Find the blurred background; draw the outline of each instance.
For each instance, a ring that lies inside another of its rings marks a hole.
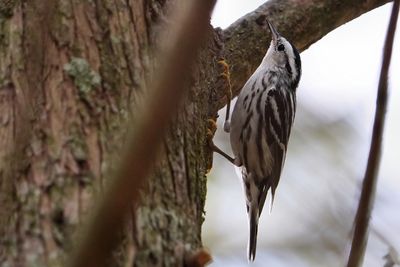
[[[267,211],[262,214],[259,227],[257,256],[253,266],[345,266],[350,244],[350,235],[368,155],[375,107],[376,93],[382,55],[382,49],[392,4],[387,4],[346,24],[329,34],[302,53],[303,74],[297,93],[298,104],[296,118],[289,145],[287,157],[271,214]],[[389,85],[390,97],[384,139],[384,144],[375,205],[372,217],[371,232],[367,248],[364,266],[384,266],[385,262],[383,258],[388,252],[390,246],[400,250],[400,107],[400,26],[399,24],[392,59]],[[208,191],[206,207],[206,218],[203,228],[203,239],[205,246],[211,250],[214,260],[211,266],[247,266],[247,249],[248,227],[244,196],[241,183],[233,166],[215,153],[213,168],[208,178]],[[236,0],[234,6],[231,0],[219,0],[212,18],[213,27],[225,28],[237,19],[261,5],[265,0]],[[231,154],[229,135],[222,131],[222,110],[215,139],[216,144]]]

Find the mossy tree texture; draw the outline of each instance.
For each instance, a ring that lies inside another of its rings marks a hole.
[[[168,27],[169,15],[179,1],[153,0],[97,0],[91,1],[35,0],[25,1],[9,0],[0,2],[0,262],[5,266],[62,266],[76,239],[76,230],[85,220],[97,198],[101,196],[116,166],[126,132],[128,119],[139,115],[135,111],[146,91],[146,79],[157,63],[153,52],[161,41],[159,33]],[[211,154],[206,145],[208,119],[213,118],[224,101],[225,82],[221,76],[222,68],[218,63],[219,59],[226,58],[232,67],[232,76],[235,94],[247,77],[256,67],[267,47],[268,34],[264,32],[262,20],[266,15],[277,20],[283,33],[289,33],[293,25],[312,14],[319,22],[304,20],[301,29],[289,37],[303,49],[334,28],[388,1],[325,1],[323,5],[318,1],[271,1],[226,30],[209,30],[209,42],[202,50],[188,86],[188,95],[165,138],[159,161],[153,175],[149,177],[140,207],[134,207],[137,211],[135,218],[131,217],[125,230],[121,230],[121,246],[110,261],[110,266],[183,266],[184,253],[201,247],[201,226],[204,219],[204,205],[206,194],[206,173],[211,164]],[[332,16],[317,15],[324,10]]]
[[[73,245],[74,233],[102,192],[117,163],[129,116],[141,116],[135,113],[135,107],[146,90],[145,78],[155,63],[152,52],[158,40],[157,25],[168,24],[168,9],[173,7],[173,2],[157,1],[50,1],[38,0],[15,4],[1,21],[1,104],[2,114],[1,141],[2,161],[1,193],[2,199],[1,233],[2,238],[1,261],[12,266],[60,266]],[[121,265],[134,259],[137,266],[178,266],[185,249],[194,249],[201,246],[200,236],[206,188],[206,168],[205,137],[207,117],[217,110],[210,112],[208,87],[219,78],[212,66],[194,72],[189,98],[179,114],[164,141],[162,158],[154,174],[150,179],[134,224],[134,231],[125,233],[124,244],[116,257]],[[212,61],[217,68],[217,58],[213,54],[216,49],[205,49],[199,61],[200,66]],[[218,41],[210,43],[210,48],[216,45]]]

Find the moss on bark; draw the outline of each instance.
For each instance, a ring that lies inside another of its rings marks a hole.
[[[76,230],[84,221],[93,203],[101,194],[118,160],[118,155],[127,131],[126,122],[132,116],[141,116],[134,111],[142,96],[146,93],[145,80],[156,60],[151,52],[158,40],[155,31],[159,31],[167,18],[164,12],[173,1],[53,1],[33,0],[10,7],[10,15],[0,22],[0,54],[5,56],[0,65],[0,98],[1,108],[9,121],[8,127],[0,128],[0,136],[6,136],[8,143],[2,142],[1,159],[13,164],[1,164],[1,196],[11,204],[6,208],[2,206],[1,233],[0,261],[11,266],[62,266],[74,243]],[[213,89],[211,85],[218,79],[216,64],[209,68],[209,62],[217,62],[219,49],[215,48],[216,37],[210,27],[210,44],[199,59],[199,66],[188,83],[191,97],[185,101],[164,142],[162,157],[143,194],[137,217],[129,222],[121,235],[122,242],[109,265],[162,266],[182,266],[184,252],[201,246],[200,236],[206,188],[205,166],[210,154],[205,147],[206,122],[212,105],[208,100]]]

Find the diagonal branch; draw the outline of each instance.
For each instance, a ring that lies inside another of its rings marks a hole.
[[[270,0],[252,12],[241,18],[223,31],[225,39],[225,57],[226,61],[230,66],[233,96],[237,95],[243,85],[260,63],[268,47],[270,40],[270,33],[264,28],[265,18],[270,19],[279,30],[282,35],[286,37],[301,51],[306,49],[325,35],[341,25],[354,19],[361,15],[390,1],[388,0],[357,0],[353,1],[337,0],[304,0],[300,1],[286,0]],[[220,88],[218,108],[225,106],[224,92]]]
[[[363,260],[368,237],[368,228],[375,197],[378,172],[381,152],[381,148],[388,94],[388,74],[392,53],[393,44],[399,10],[400,0],[395,0],[393,6],[385,43],[381,70],[378,88],[377,103],[371,144],[368,161],[358,208],[355,221],[355,226],[351,249],[347,266],[350,267],[356,267],[362,265]]]
[[[150,89],[151,95],[147,100],[142,111],[142,116],[137,123],[136,129],[119,170],[108,191],[100,201],[100,204],[87,228],[79,247],[74,254],[70,266],[82,267],[93,266],[105,266],[112,249],[116,241],[117,234],[121,229],[125,216],[131,205],[137,206],[139,199],[139,192],[143,187],[146,178],[149,174],[154,164],[159,146],[173,115],[176,113],[178,105],[183,97],[186,83],[190,74],[191,68],[195,61],[202,44],[204,44],[209,30],[209,21],[215,0],[204,0],[200,1],[190,1],[187,8],[182,10],[181,19],[175,23],[176,28],[171,31],[176,34],[170,47],[170,51],[167,51],[161,68],[154,77],[154,83]]]

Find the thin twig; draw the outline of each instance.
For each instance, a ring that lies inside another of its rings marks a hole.
[[[207,0],[197,1],[193,0],[188,3],[188,7],[181,16],[181,20],[176,23],[174,39],[169,51],[165,55],[162,67],[153,78],[154,84],[149,89],[152,93],[142,111],[142,116],[139,120],[126,154],[122,161],[121,167],[112,182],[108,191],[101,200],[95,215],[89,223],[78,248],[74,253],[69,265],[74,267],[105,266],[117,239],[117,234],[120,230],[130,206],[137,206],[139,199],[139,192],[143,187],[146,178],[151,171],[161,142],[168,126],[180,103],[185,91],[185,82],[190,74],[191,67],[196,59],[201,46],[206,40],[211,12],[216,0]]]
[[[392,54],[393,42],[399,10],[399,6],[400,0],[395,0],[393,6],[384,47],[383,58],[378,88],[377,103],[375,117],[374,121],[372,138],[367,166],[364,178],[361,195],[355,221],[355,226],[351,249],[347,265],[349,267],[357,267],[362,265],[363,260],[368,237],[369,222],[374,202],[376,190],[377,178],[381,153],[381,148],[388,94],[388,72]]]

